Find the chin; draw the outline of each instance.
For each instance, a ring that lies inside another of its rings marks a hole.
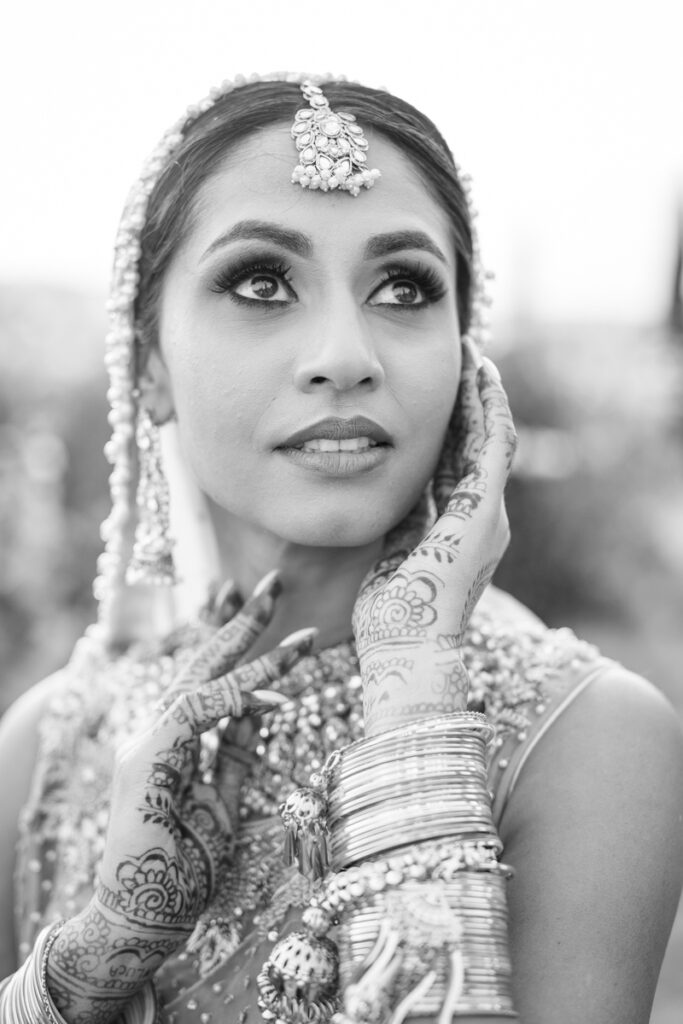
[[[375,507],[371,501],[353,503],[353,507],[344,509],[339,503],[326,508],[322,502],[313,509],[310,504],[302,516],[302,508],[293,511],[289,514],[284,510],[275,531],[284,539],[290,542],[311,547],[331,547],[335,548],[368,546],[383,538],[405,516],[415,502],[409,498],[404,502],[386,501]]]

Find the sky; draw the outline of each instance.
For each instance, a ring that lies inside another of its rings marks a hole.
[[[106,291],[111,249],[121,205],[145,158],[163,131],[215,83],[238,74],[279,69],[330,71],[393,90],[429,114],[449,141],[459,164],[473,176],[484,263],[496,274],[494,297],[497,317],[650,324],[663,318],[671,282],[678,208],[683,204],[683,4],[678,0],[437,0],[367,0],[357,4],[283,0],[120,0],[106,4],[93,0],[42,0],[13,5],[3,18],[0,64],[3,138],[0,166],[0,283],[47,284]]]

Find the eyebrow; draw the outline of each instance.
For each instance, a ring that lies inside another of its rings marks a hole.
[[[373,236],[367,243],[365,253],[366,259],[376,259],[402,250],[413,249],[429,252],[446,265],[448,260],[442,251],[426,233],[418,230],[403,230]]]
[[[218,250],[235,241],[250,240],[266,241],[288,250],[299,256],[308,257],[312,254],[313,246],[309,237],[300,231],[286,228],[270,222],[257,220],[244,220],[237,223],[230,229],[216,238],[202,255],[200,262],[207,258]],[[445,264],[449,264],[447,258],[439,247],[425,232],[417,230],[401,230],[372,236],[367,242],[364,255],[366,259],[375,259],[408,249],[427,251]]]
[[[285,228],[269,222],[254,220],[243,220],[234,225],[230,230],[224,233],[214,240],[202,256],[200,262],[216,251],[235,241],[246,240],[257,240],[270,242],[303,257],[311,256],[312,248],[312,243],[306,235],[298,231]]]

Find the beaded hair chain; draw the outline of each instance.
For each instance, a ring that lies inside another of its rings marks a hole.
[[[264,75],[238,76],[212,89],[206,97],[188,108],[183,116],[166,132],[146,163],[126,202],[116,238],[110,296],[107,305],[109,324],[105,347],[105,363],[109,376],[108,398],[110,405],[108,419],[113,432],[105,447],[105,455],[112,467],[110,475],[111,511],[100,527],[104,549],[98,560],[93,590],[98,606],[98,622],[88,630],[88,636],[105,647],[113,638],[114,607],[117,595],[125,585],[125,561],[127,557],[127,533],[136,516],[134,496],[136,426],[138,406],[135,372],[135,305],[140,278],[138,266],[141,253],[141,234],[145,224],[149,197],[192,123],[226,95],[246,85],[259,82],[295,83],[301,86],[305,99],[321,96],[320,86],[332,81],[346,81],[342,76],[314,76],[303,73],[276,72]],[[486,307],[490,304],[487,292],[488,275],[482,268],[478,239],[474,224],[476,213],[471,200],[471,179],[455,167],[468,203],[473,239],[471,316],[468,336],[480,346],[485,343],[487,328]],[[334,178],[340,188],[355,194],[363,187],[369,187],[377,176],[374,171],[363,170],[364,149],[356,147],[348,176],[341,168],[345,154],[340,151]],[[306,148],[297,143],[299,161],[292,180],[308,187],[335,187],[329,177],[311,185],[314,175],[305,176],[310,165]],[[362,139],[362,129],[359,134],[351,132],[349,139]],[[345,124],[346,130],[354,121]]]

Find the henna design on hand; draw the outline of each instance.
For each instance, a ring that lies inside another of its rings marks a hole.
[[[402,537],[400,529],[391,532],[381,559],[365,579],[354,608],[353,623],[363,683],[366,735],[406,720],[421,707],[437,713],[466,709],[468,680],[457,651],[474,608],[491,579],[510,538],[503,500],[504,488],[514,455],[516,436],[505,393],[495,370],[487,360],[480,367],[466,348],[459,393],[434,480],[434,493],[440,518],[408,555],[389,546],[391,537]],[[397,675],[394,661],[399,654],[412,661],[412,667]]]

